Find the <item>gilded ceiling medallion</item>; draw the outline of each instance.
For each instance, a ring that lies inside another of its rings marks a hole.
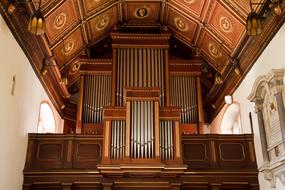
[[[136,15],[135,16],[139,18],[144,18],[148,16],[148,10],[145,8],[140,8],[136,11]]]
[[[228,33],[233,31],[233,26],[231,20],[227,17],[222,16],[219,21],[220,27],[224,32]]]
[[[60,29],[65,25],[67,18],[67,17],[66,13],[61,13],[57,15],[54,20],[53,25],[55,29]]]
[[[65,55],[67,55],[71,53],[74,48],[75,42],[76,41],[72,39],[68,39],[70,40],[65,41],[62,49],[62,53]]]
[[[81,64],[77,63],[73,65],[72,66],[69,71],[69,74],[72,75],[76,74],[80,67],[80,65]]]
[[[175,19],[174,17],[174,22],[176,26],[177,29],[184,32],[187,31],[188,31],[188,25],[186,24],[185,23],[181,18],[177,17]]]
[[[192,4],[196,2],[196,0],[184,0],[184,2],[188,4]]]
[[[109,20],[110,20],[108,15],[102,15],[99,20],[97,25],[95,27],[96,32],[97,31],[101,31],[107,27],[109,22]]]
[[[211,43],[209,43],[208,48],[209,52],[213,57],[217,58],[221,56],[221,52],[220,52],[215,44]]]

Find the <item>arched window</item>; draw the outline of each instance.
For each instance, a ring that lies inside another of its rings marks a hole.
[[[38,127],[38,133],[55,133],[55,120],[53,112],[49,104],[45,102],[42,102],[40,106],[39,120]]]
[[[221,124],[221,134],[241,134],[240,117],[240,112],[239,105],[235,104],[231,104],[226,110],[223,117]]]

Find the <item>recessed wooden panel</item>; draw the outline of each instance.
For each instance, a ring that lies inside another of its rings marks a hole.
[[[215,1],[213,10],[211,15],[209,19],[209,24],[217,33],[223,37],[230,46],[232,50],[237,44],[241,38],[245,31],[245,27],[239,20],[217,1]]]
[[[80,27],[77,29],[68,37],[53,50],[56,56],[56,58],[58,62],[59,67],[60,67],[66,62],[76,53],[83,47],[84,43],[82,37],[82,32]]]
[[[200,17],[202,14],[202,12],[206,3],[205,2],[209,1],[207,0],[170,0],[169,2],[175,6],[175,4],[179,4],[182,7],[187,10],[190,15],[194,15],[196,17]]]
[[[85,169],[97,168],[97,164],[99,164],[101,160],[102,150],[102,141],[98,141],[97,139],[91,140],[77,139],[75,142],[74,151],[73,164],[73,168],[87,168]]]
[[[197,45],[200,49],[203,54],[209,59],[214,66],[214,67],[219,68],[220,71],[223,72],[225,68],[225,64],[227,63],[227,55],[228,53],[221,44],[216,41],[208,32],[204,31],[202,31],[201,36],[200,34],[199,40]]]
[[[226,144],[222,143],[219,145],[219,149],[220,155],[221,160],[226,161],[243,161],[245,158],[245,153],[243,144],[237,143],[228,143]]]
[[[37,158],[38,160],[47,161],[58,160],[62,159],[63,149],[62,144],[52,143],[41,143],[38,145],[38,149]]]
[[[185,17],[177,12],[173,9],[170,8],[168,18],[168,23],[171,29],[176,33],[182,36],[183,36],[183,38],[187,39],[188,42],[191,43],[193,42],[194,35],[197,27],[197,23],[196,23],[190,19]]]
[[[46,34],[50,43],[53,43],[57,37],[58,37],[63,33],[65,33],[68,28],[72,25],[74,25],[78,20],[77,9],[75,0],[67,0],[67,1],[62,4],[62,5],[49,15],[46,18]]]
[[[149,1],[147,2],[125,2],[123,6],[124,14],[124,20],[127,22],[137,22],[154,22],[152,23],[158,22],[159,18],[161,2],[153,2]]]
[[[104,35],[112,29],[113,27],[117,22],[117,6],[113,6],[113,7],[100,14],[101,15],[96,16],[89,21],[87,23],[90,35],[88,37],[90,41],[94,41],[95,40],[99,37]]]
[[[207,155],[206,154],[206,150],[205,145],[196,143],[188,143],[183,145],[184,155],[184,159],[188,161],[205,161]]]
[[[114,0],[82,0],[83,5],[85,13],[85,14],[89,14],[89,13],[97,10],[97,8],[99,12],[99,7],[102,11],[102,5],[107,4],[109,4],[115,2]]]
[[[87,143],[82,143],[78,145],[77,154],[77,159],[80,160],[89,160],[98,161],[100,158],[101,152],[101,148],[100,144],[96,143],[97,144]]]

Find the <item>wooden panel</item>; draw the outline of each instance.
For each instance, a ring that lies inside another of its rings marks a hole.
[[[220,68],[218,69],[223,72],[226,67],[225,68],[225,64],[227,61],[227,54],[229,54],[229,53],[222,45],[222,44],[215,40],[209,33],[204,30],[201,33],[200,37],[199,35],[199,40],[197,45],[200,49],[211,62],[216,68]]]
[[[189,11],[189,14],[194,15],[196,17],[200,17],[202,14],[202,12],[204,8],[206,3],[204,3],[210,0],[170,0],[169,2],[173,4],[177,4],[181,6],[182,7],[187,10],[188,13]]]
[[[76,140],[74,148],[73,167],[76,168],[87,168],[85,169],[97,168],[97,164],[99,164],[101,160],[102,146],[102,141],[99,141],[95,139],[93,140],[89,139],[91,140],[77,139],[79,140]]]
[[[116,1],[114,0],[109,1],[111,0],[80,0],[82,1],[85,13],[85,14],[89,14],[91,12],[98,11],[102,10],[102,5],[113,3]]]
[[[239,19],[234,16],[225,8],[217,1],[215,1],[213,10],[211,15],[209,19],[209,24],[219,35],[223,37],[228,44],[229,44],[231,49],[234,49],[245,32],[245,26],[241,23]]]
[[[46,24],[46,33],[50,43],[54,43],[55,40],[63,33],[65,33],[68,28],[73,25],[78,21],[77,9],[75,0],[67,0],[67,1],[62,4],[62,5],[49,15],[45,18]]]
[[[125,22],[132,23],[132,22],[135,23],[142,22],[145,24],[150,23],[154,23],[158,22],[159,18],[160,10],[161,3],[156,1],[149,1],[147,2],[125,2],[123,6],[124,16]]]
[[[190,19],[184,16],[173,9],[170,8],[168,18],[168,25],[176,34],[176,35],[178,34],[184,38],[189,42],[187,43],[193,43],[194,35],[197,27],[197,23]]]
[[[97,39],[101,36],[103,36],[112,29],[115,24],[116,22],[117,24],[117,6],[114,6],[101,13],[100,15],[96,16],[87,22],[88,29],[89,33],[88,37],[89,41],[93,41]]]
[[[209,155],[209,148],[208,141],[190,141],[192,142],[187,142],[183,143],[183,155],[184,163],[188,164],[191,169],[201,169],[210,168],[210,159],[208,153]]]
[[[65,145],[63,140],[58,139],[54,139],[51,141],[44,139],[41,141],[36,141],[35,144],[33,153],[32,158],[32,166],[33,168],[42,169],[52,169],[61,168],[63,167],[63,163],[65,151]]]
[[[249,148],[248,135],[182,135],[183,157],[186,164],[188,164],[191,169],[208,169],[212,168],[218,170],[230,170],[246,168],[255,168],[256,164],[253,159],[251,159],[252,156]]]
[[[72,58],[73,55],[77,53],[82,49],[84,45],[81,28],[78,28],[69,36],[62,42],[58,45],[56,47],[53,51],[55,54],[56,58],[58,62],[59,67],[60,67],[71,58]]]

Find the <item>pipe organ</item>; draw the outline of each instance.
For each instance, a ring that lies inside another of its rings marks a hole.
[[[131,158],[153,158],[154,156],[154,116],[153,118],[154,110],[154,102],[152,101],[135,101],[131,102]]]
[[[196,77],[192,76],[170,76],[170,99],[171,105],[181,107],[181,120],[179,120],[183,123],[197,123],[198,121],[198,111],[197,100],[196,81]]]
[[[199,75],[191,75],[191,67],[187,66],[179,71],[172,69],[174,65],[169,65],[168,50],[169,46],[168,42],[170,37],[168,33],[145,35],[139,34],[140,38],[133,34],[111,33],[113,53],[112,63],[104,67],[101,65],[93,65],[94,72],[86,72],[80,89],[81,97],[78,109],[78,128],[84,128],[87,124],[102,128],[103,132],[103,144],[102,165],[101,172],[105,170],[107,165],[113,164],[126,163],[138,164],[147,162],[151,164],[158,164],[162,163],[175,164],[182,164],[181,149],[181,134],[180,129],[182,124],[187,127],[187,124],[198,126],[202,108],[198,102],[199,98],[198,82],[196,79]]]
[[[85,77],[84,88],[84,95],[82,119],[83,123],[102,123],[103,111],[103,107],[105,106],[109,106],[111,102],[111,75],[88,75]]]
[[[116,106],[123,106],[124,104],[123,95],[123,91],[124,87],[160,87],[161,90],[160,95],[160,106],[164,106],[164,96],[165,92],[164,85],[164,77],[163,73],[164,67],[164,49],[144,48],[118,48],[117,51],[117,71],[116,69],[117,75],[116,98]]]

